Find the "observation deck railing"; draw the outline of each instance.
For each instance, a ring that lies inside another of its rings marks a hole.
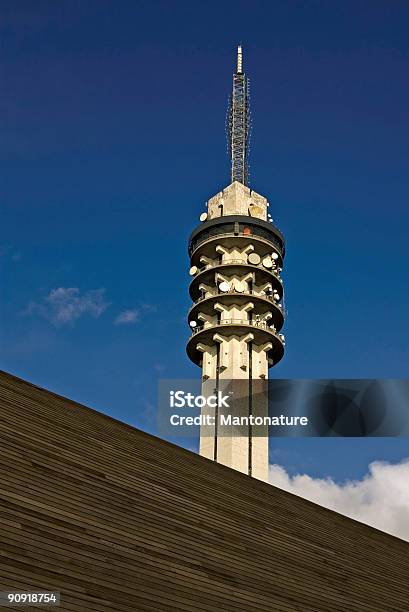
[[[266,321],[249,320],[237,319],[233,318],[231,319],[222,319],[216,323],[209,323],[198,326],[191,328],[192,336],[206,329],[216,328],[225,325],[232,325],[249,326],[258,328],[267,331],[277,337],[283,345],[285,343],[283,339],[281,334],[278,333],[276,329],[273,325],[269,325]]]
[[[229,295],[241,295],[257,297],[268,300],[277,307],[284,313],[284,309],[283,305],[276,300],[273,295],[269,295],[265,294],[257,293],[252,290],[243,291],[241,292],[236,290],[224,291],[219,290],[212,293],[208,292],[206,293],[211,295],[205,295],[201,296],[194,302],[194,306],[204,300],[209,299],[213,297]]]
[[[189,249],[191,255],[202,244],[210,240],[222,238],[235,237],[254,238],[268,244],[280,249],[280,252],[282,247],[278,242],[271,239],[268,239],[256,233],[252,233],[236,232],[232,231],[230,232],[209,234],[200,238],[196,238],[192,240]]]
[[[228,260],[216,261],[209,263],[209,262],[200,267],[198,265],[198,274],[206,270],[221,266],[228,265],[241,265],[255,267],[271,273],[282,283],[282,280],[279,272],[275,267],[267,268],[260,263],[258,264],[253,264],[242,259],[230,259]]]

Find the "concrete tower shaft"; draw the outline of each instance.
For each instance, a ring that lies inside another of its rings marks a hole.
[[[241,393],[234,400],[230,411],[239,416],[268,416],[267,394],[259,388],[268,380],[268,369],[282,358],[284,351],[284,337],[280,332],[284,322],[284,290],[281,276],[284,254],[284,239],[278,229],[267,220],[268,200],[237,181],[207,201],[207,212],[201,216],[202,224],[192,232],[189,245],[191,283],[189,290],[193,303],[188,316],[192,332],[187,345],[187,352],[192,361],[202,368],[202,393],[210,396],[216,388],[223,389],[233,381],[240,381]],[[268,480],[268,430],[263,426],[235,428],[218,426],[217,409],[206,408],[205,414],[216,417],[216,425],[201,427],[200,451],[202,455],[260,479]]]

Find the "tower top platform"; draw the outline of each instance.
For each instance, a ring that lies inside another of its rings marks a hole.
[[[267,221],[267,214],[268,202],[266,198],[251,189],[247,186],[238,181],[234,181],[221,191],[208,200],[207,206],[208,210],[208,218],[213,219],[225,215],[246,215]]]

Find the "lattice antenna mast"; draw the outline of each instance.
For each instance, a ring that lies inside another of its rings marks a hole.
[[[248,160],[249,156],[250,120],[249,91],[249,82],[243,70],[242,48],[240,44],[237,51],[237,69],[233,76],[233,89],[229,101],[227,130],[229,155],[231,160],[231,182],[238,181],[248,186],[249,174],[249,164]]]

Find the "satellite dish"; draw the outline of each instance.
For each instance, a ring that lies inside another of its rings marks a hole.
[[[205,212],[203,212],[200,216],[199,218],[201,222],[203,222],[207,220],[208,216],[209,215]]]
[[[241,293],[245,291],[246,287],[244,282],[239,280],[236,280],[234,283],[234,287],[237,292]]]
[[[220,291],[225,292],[227,292],[231,290],[230,284],[225,281],[224,281],[220,283],[219,287]]]
[[[261,259],[259,255],[256,253],[250,253],[248,257],[248,262],[253,265],[257,265],[260,264]]]
[[[191,328],[195,328],[197,326],[197,322],[195,321],[191,321],[189,324]]]
[[[274,294],[274,298],[277,302],[278,301],[280,300],[280,296],[278,294]]]
[[[277,256],[279,255],[275,252],[272,253],[272,258],[273,260],[277,260],[279,256]]]
[[[272,261],[270,257],[268,256],[262,260],[262,265],[266,268],[272,268]]]
[[[193,276],[198,272],[198,270],[197,266],[192,266],[189,271],[189,273],[192,277]]]

